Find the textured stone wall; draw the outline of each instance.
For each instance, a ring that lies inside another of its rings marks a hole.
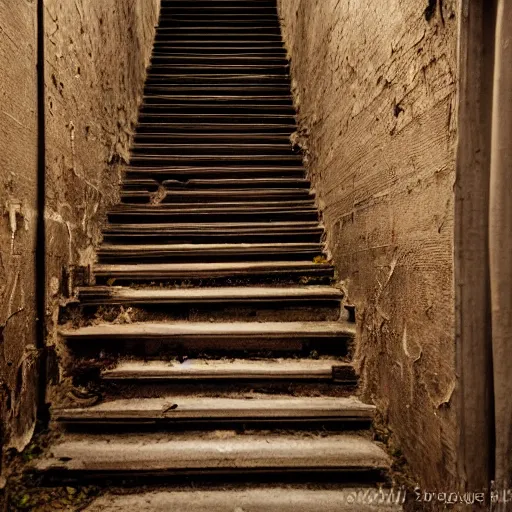
[[[37,145],[36,4],[27,0],[2,0],[0,6],[0,246],[0,446],[22,448],[31,436],[34,427],[36,402],[35,387],[36,352],[35,348],[36,316],[35,289],[35,256],[37,217],[36,213],[37,183]]]
[[[456,58],[458,11],[457,0],[432,1],[394,0],[386,2],[323,0],[278,0],[285,38],[292,64],[294,93],[301,127],[296,139],[306,150],[308,170],[316,188],[328,234],[329,249],[351,301],[356,305],[359,329],[357,354],[364,396],[376,403],[392,430],[394,441],[401,449],[423,485],[446,489],[455,478],[455,415],[451,401],[455,383],[453,240],[456,115]]]
[[[142,93],[146,67],[150,58],[155,26],[158,20],[159,0],[45,0],[46,163],[47,281],[47,341],[51,345],[55,338],[58,307],[67,301],[67,276],[73,266],[90,264],[94,258],[94,250],[100,240],[100,228],[106,208],[117,200],[120,174],[127,159]],[[28,442],[34,430],[37,389],[35,337],[36,310],[35,297],[35,260],[37,209],[37,36],[36,2],[32,0],[2,0],[0,7],[0,169],[0,447],[22,449]]]
[[[123,165],[128,162],[130,146],[142,97],[146,68],[149,62],[159,10],[159,0],[45,0],[47,141],[47,202],[46,206],[47,238],[47,313],[48,343],[51,347],[56,341],[56,328],[59,305],[66,305],[69,283],[77,280],[73,269],[77,266],[88,266],[94,262],[95,249],[100,241],[100,231],[106,209],[118,200],[118,191]],[[49,374],[51,380],[57,375]]]

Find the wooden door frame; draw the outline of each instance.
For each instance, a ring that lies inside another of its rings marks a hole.
[[[512,168],[512,74],[509,70],[511,51],[508,44],[512,39],[512,11],[508,0],[461,0],[459,23],[459,88],[458,137],[455,194],[455,229],[454,238],[456,317],[456,363],[458,382],[455,397],[458,421],[458,472],[463,487],[470,492],[488,489],[495,478],[497,487],[503,489],[511,485],[512,407],[512,380],[509,376],[510,356],[512,349],[512,218],[512,176],[510,172]]]

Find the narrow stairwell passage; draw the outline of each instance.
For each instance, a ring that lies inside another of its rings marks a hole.
[[[124,177],[121,203],[110,211],[94,272],[94,283],[79,290],[79,307],[63,312],[61,334],[65,371],[75,385],[89,388],[86,404],[61,401],[52,405],[52,425],[62,434],[35,467],[52,482],[145,482],[164,486],[194,484],[193,490],[170,489],[102,499],[89,510],[243,510],[268,511],[401,510],[395,503],[351,505],[344,500],[350,489],[388,481],[389,459],[373,440],[369,429],[375,409],[355,398],[357,378],[350,360],[355,328],[351,312],[342,307],[343,293],[332,285],[335,271],[325,258],[322,226],[300,154],[293,149],[289,138],[296,128],[286,53],[282,43],[275,0],[164,0],[130,165]],[[223,489],[238,482],[237,491]],[[212,480],[221,488],[208,488]]]

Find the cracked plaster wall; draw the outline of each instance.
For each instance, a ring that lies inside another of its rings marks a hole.
[[[46,177],[47,188],[46,205],[47,237],[47,341],[49,346],[58,346],[56,329],[59,306],[66,304],[70,283],[76,282],[73,269],[77,266],[89,266],[95,261],[95,250],[101,240],[101,227],[107,208],[118,201],[119,186],[123,167],[128,161],[130,147],[142,98],[146,68],[149,63],[159,11],[159,0],[45,0],[45,23],[47,136]],[[53,373],[50,378],[53,383],[57,377]]]
[[[58,306],[65,302],[67,283],[63,278],[73,266],[91,264],[94,259],[94,251],[100,240],[100,229],[106,208],[117,200],[119,183],[123,165],[127,160],[142,94],[146,67],[149,61],[159,9],[159,0],[45,0],[46,164],[47,282],[47,338],[50,345],[55,341]],[[0,4],[0,93],[2,101],[0,112],[0,430],[0,447],[24,449],[34,430],[37,385],[35,339],[35,270],[37,171],[37,25],[35,0],[3,0]]]
[[[36,69],[36,3],[26,0],[5,0],[0,3],[0,216],[0,447],[22,449],[28,441],[34,429],[36,405],[36,368],[37,352],[35,348],[36,316],[35,289],[35,249],[37,218],[35,210],[37,194],[37,92]]]
[[[456,0],[421,2],[410,0],[383,2],[324,0],[278,0],[284,36],[290,57],[295,101],[299,111],[299,132],[296,139],[306,152],[307,168],[315,186],[327,231],[329,249],[352,302],[357,306],[358,328],[357,358],[365,397],[374,401],[391,427],[395,444],[402,450],[422,485],[446,489],[456,480],[456,420],[451,399],[455,384],[453,242],[456,121],[456,61],[458,8]]]

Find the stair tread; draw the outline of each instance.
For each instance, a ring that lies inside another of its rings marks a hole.
[[[163,272],[184,270],[197,271],[203,270],[207,271],[224,270],[245,270],[262,268],[263,269],[307,269],[311,268],[316,269],[328,269],[333,268],[332,265],[325,263],[316,264],[311,262],[291,261],[280,261],[274,262],[271,261],[267,262],[232,262],[169,264],[170,263],[154,264],[96,264],[94,267],[94,273],[100,273],[116,271],[148,271]]]
[[[240,301],[261,300],[281,300],[285,299],[304,300],[323,299],[340,300],[343,296],[342,292],[336,288],[323,286],[293,287],[249,287],[199,288],[152,289],[103,286],[95,286],[93,287],[84,287],[78,289],[80,300],[87,303],[90,298],[103,298],[108,297],[109,302],[116,301],[169,302],[195,302],[199,301],[212,302],[234,300]]]
[[[275,380],[284,379],[326,379],[331,380],[333,376],[333,368],[341,368],[345,370],[345,375],[353,372],[353,366],[335,359],[321,359],[317,360],[309,359],[268,359],[264,360],[237,359],[231,360],[212,360],[190,359],[183,363],[164,361],[151,361],[133,360],[121,361],[115,368],[104,371],[102,375],[103,379],[112,380],[124,380],[128,379],[147,380],[199,379],[218,380],[241,379],[271,379]]]
[[[108,420],[165,418],[173,420],[239,418],[302,418],[337,418],[371,420],[375,410],[374,406],[365,404],[354,397],[293,397],[282,395],[275,395],[271,397],[252,394],[244,398],[164,395],[158,398],[136,398],[108,400],[90,407],[53,409],[52,418],[57,421],[88,420]]]
[[[107,232],[120,230],[121,231],[156,231],[165,230],[188,231],[206,231],[260,229],[289,229],[293,230],[298,229],[323,229],[323,226],[316,222],[258,222],[254,222],[208,223],[157,223],[153,224],[131,223],[121,224],[111,223],[104,228]]]
[[[165,183],[161,185],[165,189],[166,197],[176,197],[177,199],[186,197],[199,198],[203,197],[206,198],[210,197],[227,199],[231,197],[235,198],[246,197],[257,197],[262,199],[266,196],[270,196],[279,195],[283,196],[314,197],[314,193],[308,188],[253,188],[249,189],[245,188],[235,188],[221,189],[217,188],[211,189],[203,189],[189,190],[183,189],[167,188]],[[127,190],[121,193],[125,197],[147,196],[152,194],[145,190]]]
[[[355,325],[346,321],[332,322],[233,322],[228,323],[196,322],[173,322],[158,323],[144,322],[125,324],[100,324],[72,329],[63,329],[59,331],[65,338],[78,338],[127,337],[143,338],[150,337],[183,338],[188,336],[195,337],[207,337],[212,336],[229,338],[239,336],[264,338],[276,336],[295,337],[299,338],[308,336],[323,337],[355,336]]]
[[[127,245],[121,244],[103,244],[100,248],[99,253],[114,252],[138,252],[165,251],[178,253],[197,252],[205,253],[208,251],[216,251],[220,254],[228,252],[249,251],[266,251],[278,253],[295,250],[317,250],[323,246],[319,243],[276,243],[272,244],[244,243],[238,243],[234,244],[136,244]]]
[[[197,172],[205,174],[219,172],[231,172],[236,175],[238,173],[262,171],[275,172],[297,172],[297,167],[266,166],[250,167],[244,166],[240,167],[224,166],[200,167],[184,165],[178,166],[154,167],[128,167],[125,172],[149,172],[184,174]]]
[[[184,263],[120,264],[96,264],[93,268],[94,274],[98,277],[125,279],[160,279],[207,278],[233,277],[243,278],[247,276],[262,275],[275,277],[280,275],[297,274],[302,275],[311,274],[321,276],[332,275],[334,270],[332,265],[324,263],[317,264],[303,261],[270,261],[268,262],[238,262]]]
[[[250,202],[235,202],[227,203],[223,202],[211,203],[182,203],[146,204],[142,205],[136,204],[121,204],[117,205],[110,210],[110,213],[121,214],[141,214],[145,215],[178,213],[185,214],[197,212],[216,213],[226,214],[231,213],[239,215],[245,212],[252,213],[263,213],[267,212],[277,214],[282,213],[313,212],[318,213],[312,200],[305,199],[301,201],[284,201]]]
[[[302,186],[293,188],[304,188],[309,190],[309,180],[298,178],[259,178],[219,179],[188,179],[185,181],[166,179],[161,184],[166,187],[179,187],[181,191],[189,187],[207,186],[218,188],[225,186],[235,185],[236,187],[230,190],[244,189],[245,187],[258,188],[267,187],[272,190],[274,186],[298,185]],[[158,181],[154,179],[144,178],[140,179],[128,178],[124,180],[123,185],[138,186],[153,186],[158,185]]]
[[[34,464],[39,471],[55,469],[60,471],[143,472],[196,470],[207,471],[229,470],[236,471],[295,469],[300,470],[332,470],[343,471],[388,469],[390,465],[389,458],[379,446],[364,437],[353,435],[330,435],[323,437],[291,435],[236,435],[221,439],[215,433],[187,434],[179,435],[174,432],[170,434],[118,434],[111,436],[104,434],[65,435],[51,447],[49,453]]]
[[[266,512],[354,512],[354,503],[357,503],[357,512],[402,512],[402,500],[405,496],[404,492],[395,491],[392,502],[384,504],[380,498],[379,489],[370,487],[346,487],[337,490],[313,489],[294,487],[278,487],[252,488],[246,486],[235,490],[212,490],[196,489],[192,491],[154,491],[140,490],[135,494],[107,494],[100,497],[84,510],[87,512],[117,512],[121,510],[136,510],[140,512],[167,512],[171,511],[204,512],[231,512],[235,511]],[[351,500],[356,496],[356,502]]]

